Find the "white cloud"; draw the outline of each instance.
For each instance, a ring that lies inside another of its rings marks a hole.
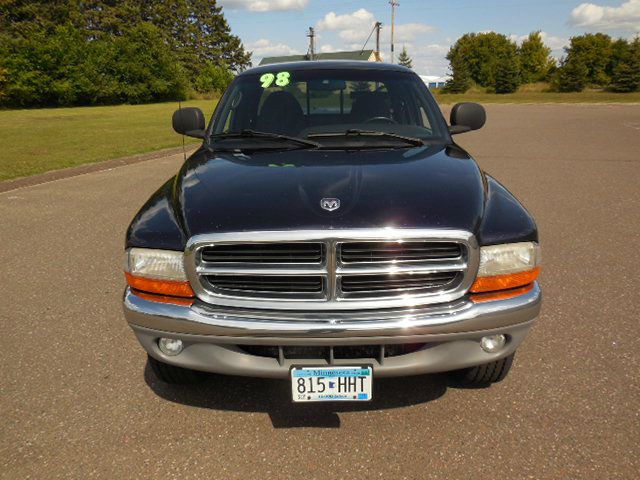
[[[365,41],[371,30],[375,21],[374,15],[366,9],[360,9],[352,13],[348,14],[339,15],[332,11],[326,14],[324,18],[316,23],[316,28],[319,30],[337,31],[340,38],[345,41],[350,42]]]
[[[542,40],[544,44],[550,48],[554,52],[561,52],[563,48],[569,44],[569,39],[565,37],[555,36],[541,30],[540,35]],[[519,35],[515,34],[511,34],[510,37],[511,40],[519,44],[528,38],[529,34]]]
[[[334,31],[338,30],[353,29],[360,27],[372,27],[375,20],[374,14],[363,8],[349,14],[338,15],[333,11],[326,14],[322,20],[318,21],[316,25],[319,30],[329,30]]]
[[[584,3],[575,8],[571,13],[570,23],[575,26],[580,27],[616,30],[627,30],[640,31],[640,0],[629,0],[617,7],[611,7],[598,5],[590,3]]]
[[[340,50],[336,48],[329,44],[325,44],[325,45],[320,46],[320,52],[323,53],[329,53],[338,51]]]
[[[309,0],[221,0],[222,6],[228,9],[241,10],[247,10],[257,12],[275,11],[296,10],[301,10],[305,9],[309,2]]]
[[[448,62],[445,57],[450,47],[448,44],[426,44],[416,46],[412,44],[407,44],[406,47],[409,55],[413,61],[413,68],[418,74],[423,75],[444,76],[448,71]],[[396,49],[396,56],[402,51],[402,46]]]
[[[274,43],[270,40],[266,39],[260,39],[252,43],[246,44],[245,48],[253,53],[253,63],[256,64],[264,57],[272,56],[291,55],[300,54],[301,52],[283,43]]]
[[[405,24],[399,24],[395,26],[394,37],[394,43],[412,41],[417,37],[423,34],[433,32],[435,29],[431,26],[426,24],[420,23],[409,23]],[[390,28],[388,28],[389,34],[390,37]]]
[[[326,14],[323,19],[316,23],[316,28],[320,31],[330,31],[337,32],[338,37],[345,42],[350,43],[350,48],[355,49],[361,48],[364,42],[370,34],[376,19],[373,13],[363,8],[362,8],[351,13],[339,15],[332,11]],[[395,25],[394,40],[396,44],[415,40],[418,36],[434,31],[433,27],[429,25],[421,23],[413,22],[414,23],[399,24]],[[387,26],[383,26],[382,33],[382,41],[388,44],[390,37],[390,28]]]

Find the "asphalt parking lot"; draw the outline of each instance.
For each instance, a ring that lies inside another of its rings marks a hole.
[[[0,478],[138,478],[295,479],[550,478],[638,479],[640,469],[640,316],[637,305],[640,261],[640,105],[494,105],[488,107],[489,122],[484,130],[456,137],[488,171],[516,194],[536,217],[542,235],[544,307],[539,321],[517,354],[514,368],[504,382],[485,389],[462,389],[448,383],[443,375],[379,380],[372,405],[292,406],[287,382],[217,376],[199,387],[171,387],[157,381],[146,366],[146,356],[124,321],[121,308],[123,236],[127,223],[146,198],[180,166],[181,154],[0,193],[2,287],[0,361]]]

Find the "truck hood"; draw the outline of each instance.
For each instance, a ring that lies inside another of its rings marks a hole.
[[[367,228],[380,227],[458,229],[476,232],[482,219],[485,197],[485,180],[477,164],[466,152],[454,145],[432,145],[418,148],[362,151],[296,150],[242,154],[211,152],[201,149],[184,164],[177,178],[173,192],[174,210],[188,237],[199,234],[234,231]],[[322,198],[338,198],[341,206],[332,212],[321,208]]]

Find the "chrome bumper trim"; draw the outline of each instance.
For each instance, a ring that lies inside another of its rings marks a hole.
[[[537,283],[529,292],[514,298],[477,304],[464,299],[441,305],[389,310],[373,310],[354,312],[311,312],[248,310],[211,306],[198,302],[190,307],[153,302],[137,296],[127,288],[124,295],[124,314],[130,325],[167,333],[215,336],[216,343],[325,345],[376,343],[403,343],[408,340],[420,342],[420,336],[484,331],[498,329],[531,321],[537,317],[541,306],[541,292]]]

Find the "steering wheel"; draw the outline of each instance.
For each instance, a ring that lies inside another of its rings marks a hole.
[[[366,119],[362,122],[365,123],[384,123],[397,124],[398,122],[392,118],[383,116],[377,116]]]

